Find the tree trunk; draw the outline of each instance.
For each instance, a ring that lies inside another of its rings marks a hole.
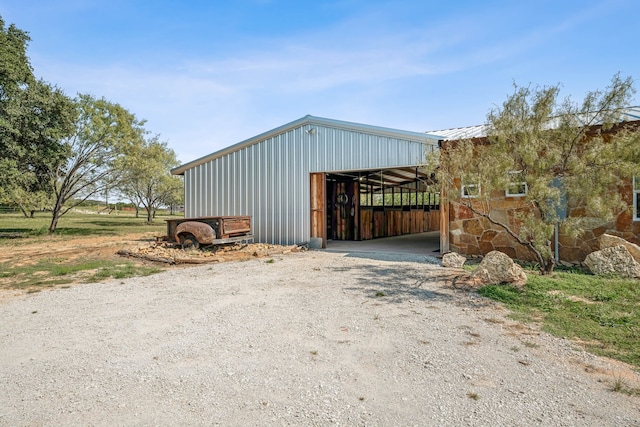
[[[55,233],[63,206],[62,205],[61,197],[57,198],[56,202],[52,211],[52,220],[49,227],[49,233],[51,234]]]
[[[135,206],[135,218],[139,218],[139,207],[137,206]]]
[[[49,233],[51,234],[55,233],[58,224],[59,218],[59,211],[54,210],[52,217],[52,220],[49,227]]]
[[[31,210],[30,213],[30,218],[34,218],[35,214],[35,210]]]
[[[552,249],[552,243],[550,240],[548,243],[549,249],[549,253],[553,254],[553,255],[547,262],[545,266],[545,268],[542,274],[549,274],[553,273],[556,264],[555,259],[555,253]]]
[[[536,249],[532,242],[523,240],[512,230],[506,225],[494,219],[488,214],[482,212],[476,209],[472,205],[462,204],[478,216],[486,218],[493,224],[498,226],[505,230],[516,242],[528,248],[535,256],[539,264],[539,270],[542,275],[552,274],[555,266],[555,261],[554,257],[550,257],[547,261],[540,251]],[[551,250],[551,242],[549,239],[548,244],[550,251],[553,254]]]
[[[19,208],[23,214],[25,218],[29,218],[29,215],[28,214],[22,205],[18,205]]]
[[[148,208],[147,209],[147,223],[152,223],[153,221],[152,210]]]

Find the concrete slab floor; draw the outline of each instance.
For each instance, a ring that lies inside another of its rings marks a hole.
[[[440,238],[439,231],[428,232],[362,241],[349,241],[329,240],[325,250],[331,252],[357,252],[361,253],[366,252],[394,254],[401,254],[424,255],[435,257],[440,257]]]

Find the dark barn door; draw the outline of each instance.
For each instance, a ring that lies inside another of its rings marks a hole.
[[[349,181],[344,182],[338,181],[327,181],[327,189],[326,193],[327,207],[327,238],[335,240],[360,240],[359,219],[360,213],[359,186],[359,182]]]

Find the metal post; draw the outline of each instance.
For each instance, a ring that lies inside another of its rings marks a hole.
[[[554,237],[555,243],[555,250],[554,257],[556,262],[559,261],[559,236],[558,238],[559,230],[559,226],[557,222],[555,224],[555,239]]]

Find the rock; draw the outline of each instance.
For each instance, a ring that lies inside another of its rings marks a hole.
[[[470,279],[476,286],[480,286],[484,285],[506,283],[512,284],[517,287],[521,287],[525,285],[527,281],[527,276],[523,269],[518,265],[507,255],[498,251],[490,251],[483,259],[476,270],[471,274]]]
[[[640,277],[640,265],[633,257],[624,244],[619,246],[609,247],[603,249],[589,254],[585,260],[585,264],[594,275],[615,275],[628,278],[636,278]]]
[[[311,249],[322,249],[323,239],[321,238],[310,238],[309,242],[308,243],[308,248]]]
[[[466,261],[466,257],[454,252],[450,252],[443,255],[442,259],[442,263],[443,267],[454,268],[462,268],[462,267]]]
[[[611,247],[619,246],[621,245],[625,247],[636,262],[640,263],[640,246],[632,243],[620,237],[607,234],[602,234],[599,239],[599,248],[600,250]]]

